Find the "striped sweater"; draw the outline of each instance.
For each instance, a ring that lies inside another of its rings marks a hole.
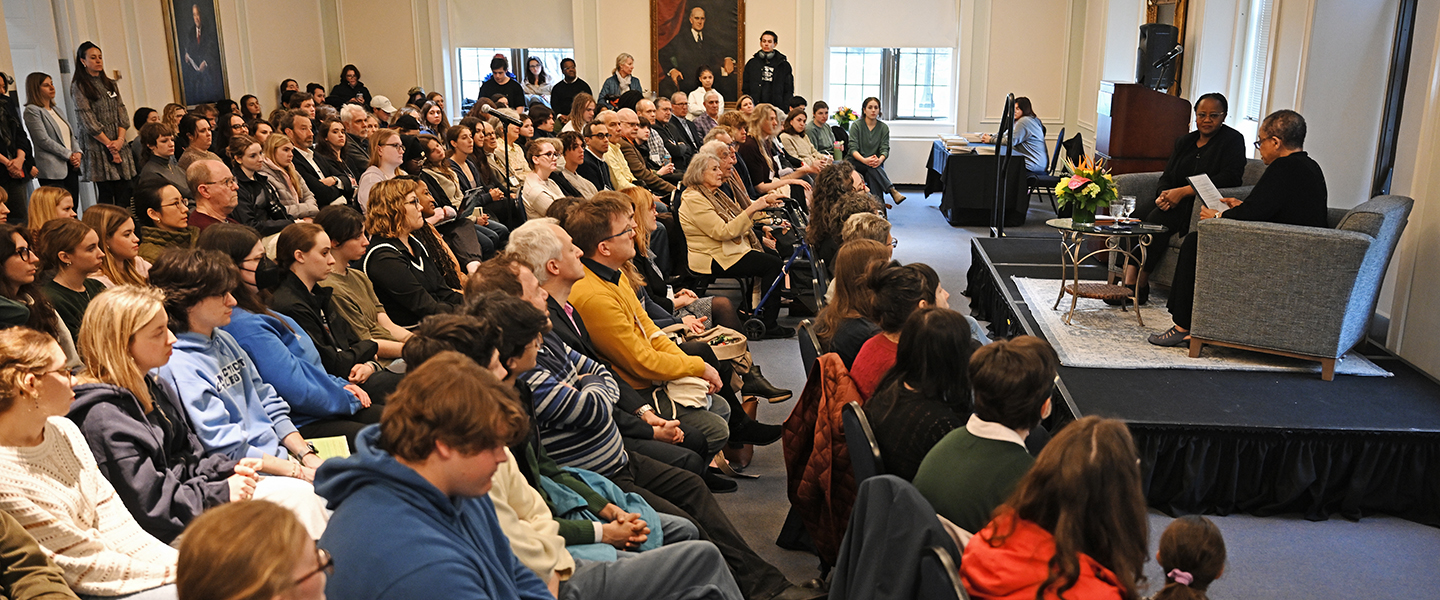
[[[612,412],[619,395],[618,386],[608,369],[567,346],[554,332],[547,332],[537,356],[537,367],[523,375],[525,383],[531,387],[536,420],[545,452],[558,464],[612,476],[628,463],[620,433],[612,418]]]
[[[178,552],[144,531],[127,510],[109,482],[102,476],[80,430],[65,417],[51,417],[47,422],[42,443],[33,447],[0,447],[0,508],[20,522],[61,569],[68,584],[79,594],[109,596],[131,594],[175,582]]]

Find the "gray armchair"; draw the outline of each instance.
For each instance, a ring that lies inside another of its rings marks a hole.
[[[1159,193],[1159,180],[1162,172],[1148,172],[1118,175],[1114,178],[1120,196],[1136,196],[1137,206],[1152,205]],[[1170,236],[1167,248],[1149,248],[1149,252],[1164,252],[1165,256],[1150,275],[1150,284],[1168,288],[1173,278],[1174,267],[1178,258],[1180,246],[1183,240],[1180,236]],[[1242,179],[1242,187],[1219,188],[1222,197],[1233,197],[1244,201],[1267,167],[1260,159],[1248,159]],[[1199,210],[1204,203],[1193,202],[1190,231],[1194,231],[1199,220]],[[1116,262],[1115,255],[1110,254],[1110,271],[1123,274],[1123,262]]]
[[[1213,218],[1200,223],[1195,298],[1192,319],[1190,357],[1197,357],[1206,343],[1251,350],[1321,362],[1323,380],[1333,380],[1335,362],[1364,338],[1390,258],[1407,223],[1414,200],[1405,196],[1378,196],[1350,210],[1329,209],[1330,229]]]

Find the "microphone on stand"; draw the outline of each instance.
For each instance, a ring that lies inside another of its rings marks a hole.
[[[503,114],[487,104],[482,106],[481,112],[495,117],[501,121],[517,127],[523,126],[519,119]]]
[[[1153,63],[1151,68],[1159,69],[1174,60],[1182,54],[1184,50],[1182,45],[1178,44],[1164,56]]]

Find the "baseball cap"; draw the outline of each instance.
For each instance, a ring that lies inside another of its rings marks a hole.
[[[371,107],[385,112],[388,114],[393,114],[397,110],[386,96],[374,96],[370,103]]]

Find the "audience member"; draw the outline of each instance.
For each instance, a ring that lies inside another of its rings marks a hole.
[[[84,435],[99,468],[141,527],[164,543],[172,543],[203,510],[226,503],[268,498],[295,512],[313,537],[322,535],[327,517],[322,500],[315,496],[311,484],[289,477],[262,477],[258,475],[289,475],[291,464],[273,457],[234,459],[223,455],[206,453],[173,386],[150,373],[168,362],[175,337],[168,329],[162,293],[153,287],[119,286],[96,298],[86,316],[78,346],[88,365],[67,415]]]
[[[33,250],[27,232],[14,225],[0,222],[0,260],[5,268],[0,271],[0,328],[23,326],[45,333],[57,341],[68,358],[66,366],[72,368],[82,366],[78,354],[75,350],[71,334],[42,290],[43,284],[37,280],[40,252]]]
[[[191,524],[178,559],[177,588],[181,600],[222,600],[258,598],[284,598],[290,600],[324,600],[328,579],[336,566],[329,553],[317,547],[312,534],[289,512],[271,502],[256,501],[228,504],[208,511]]]
[[[53,79],[45,73],[35,72],[26,77],[26,102],[23,119],[33,147],[33,162],[38,171],[37,179],[40,186],[50,186],[64,188],[73,196],[79,196],[79,169],[83,157],[78,132],[74,130],[55,105],[57,94]]]
[[[514,80],[508,72],[509,67],[508,60],[498,55],[490,61],[490,78],[482,83],[478,91],[478,98],[489,98],[497,94],[504,96],[509,102],[509,106],[513,109],[525,106],[524,90],[519,82]]]
[[[617,145],[625,165],[630,172],[632,181],[661,196],[671,194],[676,190],[676,186],[662,178],[674,171],[673,164],[657,172],[649,167],[643,155],[649,152],[648,148],[642,151],[638,146],[646,143],[640,140],[642,127],[648,132],[648,123],[642,124],[636,111],[628,108],[618,110],[615,125],[620,135],[612,137],[612,142]]]
[[[186,106],[172,102],[167,104],[163,108],[163,117],[162,122],[170,126],[174,130],[178,130],[180,121],[187,112]]]
[[[697,68],[695,75],[698,86],[689,92],[686,103],[689,117],[692,119],[701,117],[709,112],[706,105],[710,94],[714,93],[718,101],[719,108],[712,117],[724,112],[724,97],[719,91],[714,89],[715,77],[713,70],[707,65],[703,65]]]
[[[285,104],[293,94],[300,91],[299,82],[291,78],[287,78],[281,81],[279,88],[279,99],[281,104]]]
[[[1061,593],[1076,598],[1137,598],[1148,545],[1148,523],[1139,462],[1131,435],[1123,422],[1089,415],[1064,427],[1039,455],[1035,463],[993,518],[966,546],[960,569],[962,581],[971,598],[1059,598]]]
[[[587,152],[582,134],[572,131],[564,131],[559,136],[559,142],[562,147],[562,155],[564,159],[562,167],[552,174],[550,178],[561,190],[564,196],[588,199],[594,196],[598,191],[593,183],[578,171],[586,162]]]
[[[263,144],[264,140],[273,132],[273,128],[269,122],[262,119],[249,122],[247,129],[249,136],[253,138],[257,143]]]
[[[531,119],[535,132],[533,139],[546,138],[555,138],[557,133],[555,129],[556,122],[555,117],[555,113],[549,108],[543,105],[536,104],[528,109],[527,116]]]
[[[238,200],[237,192],[238,188],[237,180],[223,162],[212,160],[201,160],[193,163],[187,172],[188,187],[194,191],[196,208],[189,220],[190,224],[203,231],[207,226],[225,222],[239,224],[230,214],[237,208]]]
[[[689,160],[699,146],[692,144],[691,137],[683,137],[676,131],[676,121],[685,121],[685,133],[692,133],[688,128],[688,121],[682,117],[677,118],[674,113],[672,101],[668,98],[661,96],[653,102],[655,109],[651,118],[652,139],[658,139],[669,156],[683,176],[683,170],[688,164]]]
[[[56,219],[77,219],[77,214],[74,199],[66,189],[46,186],[38,189],[30,195],[28,206],[28,220],[25,225],[32,235],[36,235],[46,223]]]
[[[889,193],[896,206],[905,200],[905,196],[899,192],[891,182],[883,166],[890,153],[890,140],[888,126],[879,119],[880,105],[878,98],[870,97],[865,99],[862,105],[863,116],[850,125],[848,135],[850,142],[848,148],[850,152],[849,161],[856,171],[860,173],[867,183],[872,195],[879,200],[882,193]]]
[[[144,531],[127,511],[122,500],[101,473],[81,431],[65,415],[74,399],[73,380],[63,352],[51,337],[27,328],[18,327],[0,331],[0,390],[0,472],[10,484],[10,493],[0,497],[0,509],[12,516],[53,557],[73,591],[90,596],[121,596],[146,592],[146,598],[174,598],[176,551]]]
[[[426,186],[435,202],[434,216],[428,219],[440,234],[460,262],[480,261],[492,257],[496,252],[494,232],[469,219],[473,212],[468,206],[461,192],[459,181],[446,163],[446,152],[440,139],[430,134],[421,134],[417,139],[418,144],[425,149],[423,168],[417,175]]]
[[[361,75],[359,70],[354,64],[347,64],[342,69],[340,82],[333,86],[326,97],[328,103],[343,111],[343,106],[347,104],[356,104],[364,107],[368,107],[372,98],[371,93],[360,80]]]
[[[815,255],[833,269],[835,253],[843,242],[843,227],[848,217],[859,212],[879,213],[880,206],[866,193],[864,199],[856,197],[853,182],[856,172],[847,160],[826,166],[817,176],[811,199],[809,224],[806,231],[806,238]]]
[[[599,97],[601,101],[609,101],[620,96],[627,91],[643,91],[643,87],[638,77],[632,77],[634,69],[634,57],[627,53],[620,53],[615,60],[615,65],[611,76],[604,81],[601,87]]]
[[[577,172],[593,185],[597,191],[611,190],[615,189],[609,166],[604,157],[608,154],[610,149],[609,134],[609,126],[598,120],[586,125],[583,129],[586,148],[582,165],[577,168]]]
[[[805,106],[800,106],[789,111],[779,135],[779,140],[787,154],[799,160],[806,166],[814,167],[817,171],[833,162],[833,156],[829,151],[823,152],[817,150],[807,135],[807,120]]]
[[[810,121],[805,127],[806,136],[817,151],[829,155],[837,160],[841,158],[841,148],[837,143],[834,132],[828,122],[829,112],[828,104],[822,100],[818,100],[811,106],[812,117]]]
[[[365,218],[356,211],[347,207],[334,206],[323,208],[313,221],[324,228],[331,241],[332,253],[336,260],[330,267],[330,275],[319,281],[319,285],[333,290],[332,298],[334,311],[348,323],[359,339],[373,341],[377,347],[377,356],[385,360],[400,358],[403,343],[411,336],[409,331],[396,325],[389,317],[377,296],[370,280],[363,272],[349,266],[364,257],[369,244],[364,229]]]
[[[41,268],[52,275],[42,288],[71,335],[72,342],[78,338],[82,319],[92,299],[106,288],[103,284],[87,277],[100,270],[104,255],[98,233],[88,225],[72,218],[51,220],[40,230],[37,241],[40,248]]]
[[[352,175],[362,173],[368,166],[370,158],[370,145],[367,132],[368,115],[362,107],[351,104],[346,104],[354,108],[340,107],[340,117],[346,133],[346,143],[343,150],[343,159]]]
[[[314,119],[291,110],[277,125],[291,143],[290,170],[297,174],[304,186],[298,186],[296,191],[303,187],[310,192],[316,205],[315,212],[322,206],[327,206],[337,201],[344,202],[343,196],[344,186],[340,177],[324,175],[312,149],[315,140]],[[283,150],[276,153],[283,154]]]
[[[744,84],[743,93],[754,97],[756,103],[769,104],[775,107],[787,107],[794,93],[794,81],[792,69],[787,57],[775,49],[779,39],[774,32],[766,30],[760,37],[760,49],[745,63],[743,77]]]
[[[395,129],[381,129],[370,135],[369,143],[370,149],[368,163],[360,177],[357,192],[357,199],[363,211],[368,211],[368,204],[373,186],[396,176],[396,172],[404,162],[404,147],[400,134]]]
[[[400,112],[391,102],[386,96],[374,96],[369,103],[370,111],[370,117],[375,119],[381,127],[391,127],[394,120],[400,116]]]
[[[938,274],[928,265],[917,263],[902,266],[895,261],[890,264],[871,272],[867,282],[873,294],[873,302],[870,313],[881,331],[865,342],[850,369],[851,376],[864,398],[871,398],[884,374],[895,364],[898,340],[905,322],[915,310],[930,307],[948,308],[948,294],[940,284]]]
[[[819,166],[803,164],[797,168],[789,166],[787,162],[795,159],[786,155],[778,138],[781,127],[774,105],[763,104],[755,109],[737,153],[743,162],[754,186],[762,192],[766,192],[791,186],[788,191],[790,196],[798,198],[811,189],[810,183],[803,178],[812,177],[819,172]]]
[[[695,158],[686,172],[679,221],[684,230],[688,249],[688,266],[692,272],[717,277],[755,277],[765,289],[779,277],[783,263],[778,255],[769,253],[754,232],[754,216],[762,210],[781,205],[782,199],[776,194],[769,194],[743,208],[720,189],[724,176],[720,158],[702,153]],[[784,338],[792,336],[795,330],[777,324],[781,294],[768,294],[767,301],[760,309],[768,338]]]
[[[744,140],[745,129],[734,129],[726,125],[716,125],[706,137],[706,142],[699,153],[712,155],[720,159],[724,182],[721,188],[728,195],[736,199],[756,200],[768,194],[759,190],[752,184],[745,166],[734,150],[738,140]],[[737,112],[733,118],[726,116],[723,120],[741,121]],[[781,185],[771,185],[772,191]],[[784,192],[775,192],[775,196],[780,196]]]
[[[148,123],[162,123],[162,114],[154,109],[149,107],[141,107],[135,111],[132,121],[137,129]],[[129,143],[130,151],[135,164],[139,165],[143,163],[146,151],[143,145],[143,140],[137,135]]]
[[[65,600],[78,598],[66,583],[63,570],[42,549],[31,534],[10,514],[0,510],[0,569],[5,574],[0,579],[0,594],[15,600]]]
[[[136,188],[134,195],[134,211],[140,226],[140,256],[153,263],[164,250],[171,247],[192,248],[200,230],[188,224],[189,211],[185,200],[176,187],[167,183]]]
[[[264,165],[262,144],[247,136],[232,138],[229,152],[235,165],[232,171],[237,183],[236,204],[230,215],[235,221],[253,228],[263,236],[274,235],[294,221],[281,203],[278,192],[268,176],[261,171]]]
[[[135,180],[137,186],[165,184],[174,185],[184,197],[191,198],[191,193],[185,175],[185,170],[179,166],[175,156],[175,147],[174,132],[162,124],[148,124],[140,127],[140,137],[146,149],[145,159]]]
[[[220,157],[210,152],[210,148],[213,142],[212,127],[210,122],[202,115],[188,114],[182,117],[176,130],[178,133],[175,140],[177,148],[184,148],[177,161],[182,173],[196,160],[209,159],[220,160]]]
[[[718,119],[722,111],[723,100],[718,91],[710,90],[703,95],[702,107],[704,111],[699,114],[692,114],[690,118],[698,135],[704,137],[719,124]]]
[[[355,200],[357,180],[344,159],[344,152],[347,147],[349,138],[341,121],[337,120],[322,120],[319,125],[319,129],[315,144],[315,150],[311,156],[319,168],[320,184],[324,185],[331,177],[335,180],[333,186],[339,194],[324,205],[341,203],[357,207],[359,203]]]
[[[486,237],[495,249],[503,249],[508,241],[509,229],[484,211],[485,207],[505,198],[504,191],[492,185],[496,178],[483,154],[477,153],[473,131],[461,124],[450,128],[446,133],[446,142],[450,150],[445,163],[458,186],[464,205],[469,212],[468,218],[474,221],[480,233]]]
[[[871,240],[858,240],[843,245],[836,256],[833,268],[836,285],[832,299],[819,313],[816,324],[816,333],[823,351],[837,353],[848,370],[853,366],[855,358],[868,340],[881,331],[868,317],[875,298],[867,283],[871,271],[881,268],[890,260],[892,248]]]
[[[206,452],[223,454],[233,459],[258,458],[267,461],[295,457],[289,464],[288,476],[313,481],[314,469],[322,462],[318,454],[297,430],[289,415],[289,405],[259,374],[249,356],[229,333],[219,328],[231,323],[231,312],[237,301],[231,294],[241,283],[240,274],[229,256],[215,250],[179,249],[166,252],[151,269],[151,283],[165,293],[165,306],[170,330],[177,335],[173,355],[156,374],[177,392]]]
[[[71,101],[80,125],[79,130],[83,160],[81,174],[85,180],[96,183],[97,203],[127,205],[131,194],[130,181],[137,174],[132,154],[125,151],[126,131],[131,125],[119,88],[106,74],[101,49],[92,42],[86,41],[77,50],[75,62],[80,68],[75,69],[70,92]],[[24,195],[11,193],[12,221],[15,217],[17,202],[23,203]]]
[[[543,102],[547,100],[552,90],[552,83],[549,76],[546,72],[542,60],[537,56],[532,55],[527,59],[523,87],[526,98],[529,102],[539,101]]]
[[[737,111],[743,114],[747,120],[751,117],[754,110],[757,105],[753,98],[748,95],[740,95],[737,99],[736,105]]]
[[[577,71],[575,62],[573,58],[565,57],[560,63],[563,79],[554,83],[550,92],[550,106],[558,116],[572,113],[573,100],[580,94],[593,95],[590,85],[577,77]]]
[[[1226,549],[1222,534],[1212,521],[1200,515],[1186,515],[1173,520],[1161,535],[1156,559],[1165,575],[1165,586],[1151,598],[1155,600],[1205,600],[1209,585],[1223,574],[1226,561]]]
[[[449,126],[449,122],[441,107],[433,103],[425,102],[421,107],[420,111],[422,116],[421,121],[421,128],[423,132],[438,136],[444,135]]]
[[[562,127],[562,131],[569,131],[582,132],[584,127],[594,120],[596,112],[596,101],[589,91],[576,94],[573,99],[566,124]]]
[[[121,285],[146,286],[150,262],[139,256],[140,242],[136,232],[135,222],[129,210],[111,205],[95,205],[86,210],[82,221],[96,231],[101,236],[104,255],[99,273],[91,276],[106,287]]]
[[[491,159],[497,161],[494,165],[513,179],[514,185],[518,185],[525,180],[530,171],[521,142],[522,138],[527,140],[534,136],[533,125],[528,117],[521,115],[513,109],[503,108],[498,112],[522,123],[519,127],[503,127],[505,157],[501,158],[492,152]],[[500,123],[497,119],[492,119],[491,123],[492,127]]]
[[[413,182],[402,180],[376,183],[372,200],[379,203],[371,206],[366,214],[365,232],[371,237],[371,245],[361,262],[361,268],[374,284],[377,295],[393,321],[402,327],[413,328],[425,316],[453,311],[464,301],[459,292],[447,285],[434,256],[429,253],[414,234],[425,225],[421,212],[420,200],[416,196]]]
[[[286,103],[286,107],[290,113],[297,113],[305,115],[308,118],[314,120],[316,111],[315,106],[316,104],[312,94],[296,94],[291,96],[290,100]]]
[[[963,426],[972,411],[969,382],[966,375],[970,356],[975,347],[965,317],[959,313],[943,308],[925,308],[914,312],[906,321],[899,340],[895,364],[880,381],[873,396],[864,406],[878,444],[887,473],[911,481],[930,449],[950,432]]]
[[[295,146],[286,135],[274,135],[267,138],[263,144],[264,154],[260,172],[266,175],[273,187],[280,203],[293,219],[311,218],[319,210],[316,197],[306,185],[295,166]]]
[[[245,120],[248,123],[262,118],[262,108],[257,97],[251,94],[247,94],[241,97],[239,104],[239,113]]]
[[[969,374],[958,378],[973,388],[973,412],[963,424],[940,439],[918,465],[913,482],[940,515],[967,532],[977,532],[989,522],[996,508],[1008,497],[1034,462],[1026,447],[1026,439],[1051,412],[1051,400],[1058,360],[1051,346],[1040,337],[1018,336],[1010,340],[1000,340],[980,348],[954,373]],[[960,344],[969,341],[958,337]]]
[[[549,138],[541,140],[533,140],[526,145],[524,155],[530,170],[525,176],[522,194],[528,219],[542,218],[552,203],[565,195],[550,176],[555,171],[558,153],[554,143]]]
[[[891,234],[891,223],[873,212],[858,212],[849,216],[845,221],[841,236],[844,243],[858,239],[871,239],[894,247],[897,243]]]

